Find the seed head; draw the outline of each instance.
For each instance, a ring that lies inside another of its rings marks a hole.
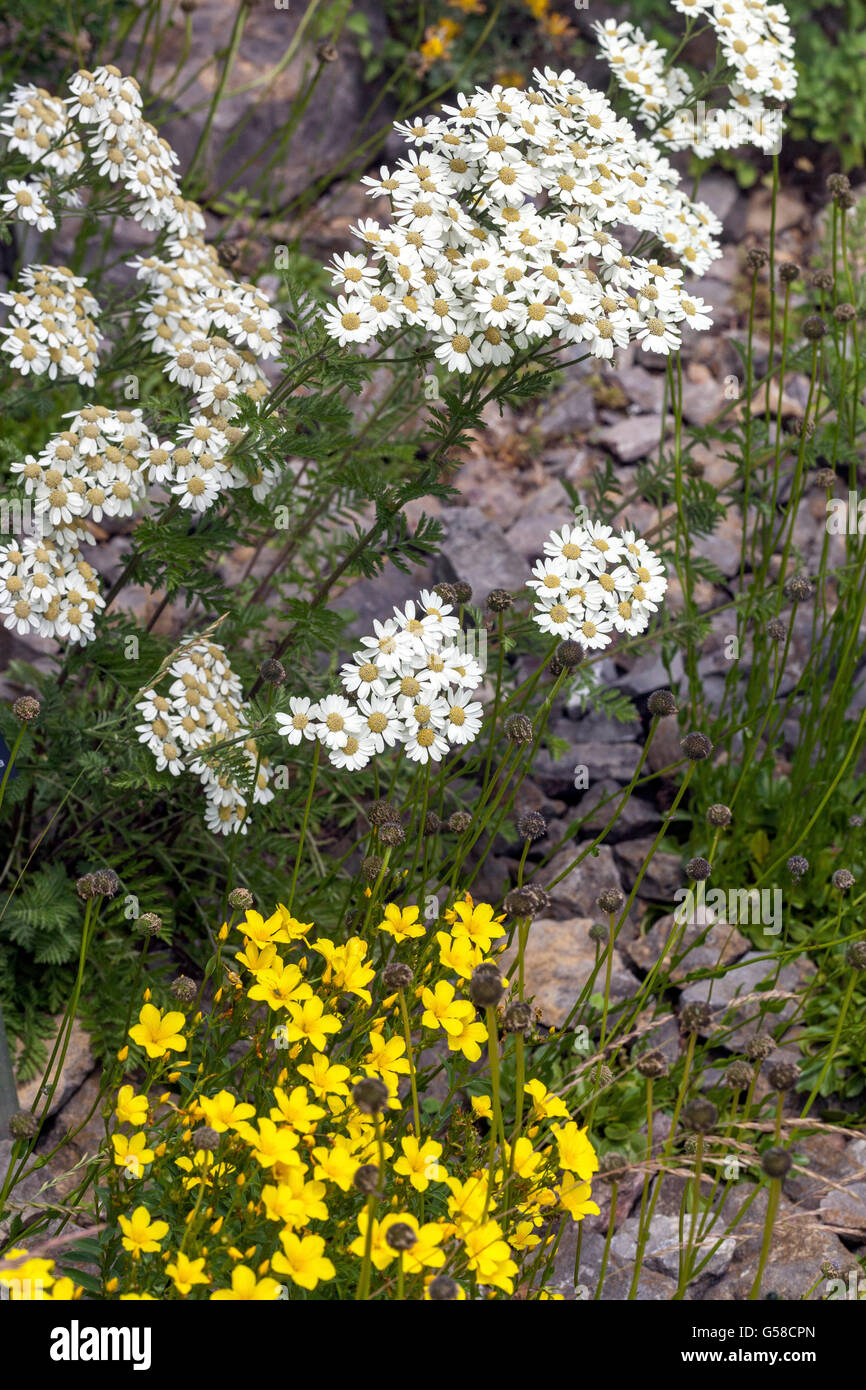
[[[844,894],[854,885],[855,879],[853,875],[848,869],[840,868],[833,873],[832,878],[833,886],[839,891]]]
[[[683,1032],[688,1033],[699,1033],[710,1028],[713,1015],[711,1005],[705,1001],[694,1001],[685,1005],[680,1014],[680,1025]]]
[[[76,890],[78,894],[82,899],[87,900],[94,896],[93,874],[85,874],[78,879],[76,883]]]
[[[837,305],[834,311],[834,318],[837,322],[844,323],[848,323],[852,321],[856,318],[856,310],[855,306],[846,302]]]
[[[532,1031],[534,1024],[534,1014],[531,1006],[527,1003],[520,1001],[513,1001],[505,1011],[504,1024],[505,1031],[511,1033],[518,1033],[528,1036]]]
[[[612,1150],[599,1158],[599,1178],[617,1182],[627,1167],[627,1161],[621,1153]]]
[[[816,342],[824,337],[827,331],[827,324],[824,318],[816,314],[807,317],[803,323],[803,334],[808,341]]]
[[[8,1121],[9,1132],[14,1140],[29,1140],[35,1137],[39,1130],[39,1121],[37,1116],[27,1111],[20,1110],[14,1113]]]
[[[771,1147],[763,1152],[761,1156],[761,1166],[764,1172],[768,1177],[776,1179],[784,1178],[792,1167],[792,1160],[790,1154],[782,1147]]]
[[[458,605],[466,605],[471,601],[472,595],[472,586],[468,583],[464,581],[455,581],[453,586],[455,595],[455,600]]]
[[[253,894],[246,888],[239,887],[234,889],[229,893],[228,900],[230,906],[239,910],[247,910],[253,907],[255,900]]]
[[[460,1286],[451,1278],[445,1275],[440,1275],[432,1279],[427,1288],[428,1298],[432,1301],[458,1301],[460,1293]]]
[[[644,1054],[636,1060],[636,1068],[640,1075],[648,1079],[656,1079],[666,1075],[668,1070],[666,1059],[660,1050],[654,1049]]]
[[[281,662],[275,658],[267,658],[261,663],[260,670],[261,679],[267,684],[275,686],[281,685],[286,680],[286,672],[285,668]]]
[[[511,714],[505,722],[505,733],[510,742],[516,745],[529,744],[533,738],[533,728],[531,720],[523,714]]]
[[[770,1034],[757,1032],[748,1041],[745,1049],[748,1057],[760,1065],[775,1049],[776,1045],[775,1039]]]
[[[863,818],[856,814],[854,814],[849,817],[848,823],[851,828],[861,828],[864,823]]]
[[[596,1070],[594,1070],[592,1078],[595,1083],[595,1089],[598,1091],[611,1085],[613,1081],[613,1073],[607,1065],[603,1064]]]
[[[687,757],[693,761],[699,761],[708,758],[713,750],[713,746],[707,735],[701,732],[696,731],[688,734],[681,742],[681,746]]]
[[[427,837],[435,835],[440,831],[442,822],[438,814],[434,811],[428,811],[425,816],[423,827],[423,835]]]
[[[355,1084],[352,1090],[352,1097],[355,1104],[361,1112],[372,1116],[381,1112],[387,1103],[389,1094],[387,1086],[376,1077],[366,1077]]]
[[[365,1164],[358,1167],[353,1176],[353,1186],[364,1195],[370,1195],[378,1191],[379,1181],[379,1168],[373,1164]]]
[[[799,1076],[799,1069],[790,1062],[782,1060],[770,1064],[766,1073],[767,1079],[772,1089],[778,1092],[785,1092],[793,1088]]]
[[[120,880],[114,871],[110,869],[102,869],[95,872],[92,876],[92,895],[112,899],[120,889]]]
[[[720,803],[711,805],[708,809],[706,815],[707,824],[717,828],[724,828],[731,824],[732,820],[732,812],[730,808]]]
[[[508,611],[513,605],[514,600],[512,596],[507,590],[501,589],[494,589],[487,595],[486,606],[490,611],[498,613]]]
[[[834,1261],[827,1260],[822,1263],[821,1268],[821,1272],[824,1277],[828,1279],[836,1278],[841,1274],[840,1266]]]
[[[204,1125],[196,1129],[192,1134],[192,1141],[196,1150],[214,1151],[218,1148],[220,1140],[220,1134],[214,1129],[209,1126]]]
[[[826,188],[828,193],[831,197],[838,198],[841,194],[849,191],[851,186],[850,180],[846,174],[837,172],[829,175],[826,180]]]
[[[804,856],[794,855],[787,862],[787,868],[793,880],[796,882],[808,872],[809,868],[809,862]]]
[[[597,905],[603,912],[610,914],[617,912],[624,902],[624,893],[618,888],[614,887],[610,887],[603,890],[596,899]]]
[[[387,1228],[385,1235],[386,1244],[392,1249],[398,1252],[406,1252],[412,1249],[417,1242],[417,1237],[415,1232],[409,1224],[404,1222],[397,1222]]]
[[[400,813],[398,808],[385,799],[379,799],[370,804],[365,813],[369,823],[376,828],[392,822],[399,822]]]
[[[152,913],[144,913],[135,922],[135,929],[145,936],[152,937],[158,937],[162,930],[163,924],[162,918],[158,914]]]
[[[686,864],[686,875],[694,881],[705,881],[711,876],[711,865],[709,861],[702,857],[695,857]]]
[[[169,987],[169,991],[176,1000],[183,1003],[190,1003],[195,999],[198,989],[194,980],[188,976],[180,974],[174,979]]]
[[[745,1059],[736,1059],[730,1063],[725,1072],[725,1084],[735,1091],[745,1089],[750,1085],[754,1075],[753,1069]]]
[[[706,1134],[712,1130],[718,1119],[718,1109],[711,1101],[704,1097],[696,1097],[684,1107],[681,1116],[683,1127],[693,1131],[698,1134]]]
[[[584,657],[584,651],[580,644],[570,639],[564,639],[556,648],[555,655],[561,670],[570,670],[581,664]]]
[[[608,927],[601,923],[593,923],[588,930],[588,936],[594,943],[603,944],[607,942],[609,938],[609,932]]]
[[[866,970],[866,941],[857,941],[849,944],[846,950],[845,960],[847,964],[852,968],[859,971]]]
[[[469,994],[472,1001],[477,1007],[482,1009],[495,1008],[503,996],[505,986],[501,975],[495,966],[481,964],[473,970],[469,985]]]
[[[778,642],[785,640],[787,633],[787,628],[784,622],[778,619],[774,618],[767,623],[766,631],[771,640]]]
[[[517,918],[533,917],[539,911],[536,885],[524,885],[509,891],[504,900],[504,906],[507,913],[510,917]]]
[[[837,475],[834,469],[826,467],[816,471],[814,478],[815,485],[822,488],[831,489],[835,486],[837,479]]]
[[[793,576],[784,583],[783,594],[785,598],[797,602],[809,601],[813,594],[813,587],[810,581],[804,576]]]
[[[371,855],[364,858],[361,865],[362,874],[369,884],[375,883],[382,868],[383,860],[380,856]]]
[[[791,284],[798,278],[801,272],[799,267],[794,262],[784,262],[779,267],[779,277],[783,284]]]
[[[751,247],[747,252],[745,258],[747,267],[754,272],[758,272],[769,263],[769,253],[762,247]]]
[[[385,966],[382,972],[382,983],[388,994],[409,988],[413,980],[413,973],[410,967],[403,962],[395,961]]]
[[[457,602],[457,595],[454,585],[444,582],[434,586],[434,591],[445,603],[454,604]]]
[[[673,693],[667,689],[659,689],[650,694],[648,701],[648,709],[650,714],[655,717],[668,717],[677,714],[678,708]]]
[[[820,268],[813,271],[810,276],[810,283],[813,288],[824,291],[828,291],[832,289],[834,284],[834,277],[832,271],[824,268]]]
[[[387,821],[379,828],[379,840],[382,845],[393,848],[398,846],[405,841],[405,832],[401,824],[396,821]]]
[[[23,724],[32,723],[38,718],[41,707],[40,703],[34,696],[21,696],[12,703],[12,714]]]
[[[533,841],[544,836],[547,830],[547,822],[544,816],[538,811],[531,810],[518,816],[516,826],[519,837],[523,840]]]
[[[448,827],[451,832],[458,834],[463,834],[469,829],[472,824],[472,816],[470,812],[463,810],[457,810],[450,815],[448,821]]]

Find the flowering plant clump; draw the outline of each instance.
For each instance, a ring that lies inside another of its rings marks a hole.
[[[603,648],[611,643],[613,631],[635,636],[645,630],[668,588],[663,564],[644,541],[629,529],[615,535],[612,528],[596,521],[573,525],[567,524],[559,531],[553,531],[544,546],[545,557],[537,562],[527,583],[536,595],[534,621],[543,632],[578,641],[585,649]]]
[[[234,775],[213,758],[213,752],[226,743],[239,744],[252,784],[252,803],[266,804],[275,796],[269,785],[269,758],[263,756],[248,727],[249,714],[243,700],[241,682],[231,669],[225,650],[215,642],[194,637],[183,640],[167,670],[142,695],[134,708],[143,721],[135,727],[141,741],[153,753],[158,771],[168,770],[174,777],[188,770],[200,778],[207,802],[205,823],[215,834],[247,833],[248,798]],[[159,694],[157,688],[165,680],[171,681],[166,695]]]
[[[411,147],[408,157],[364,180],[373,198],[387,198],[394,220],[386,227],[366,218],[354,229],[372,256],[338,255],[329,267],[339,300],[326,313],[327,332],[342,344],[363,343],[396,329],[420,328],[433,345],[434,356],[447,370],[466,373],[485,364],[502,365],[551,338],[565,344],[586,344],[589,354],[606,359],[634,338],[644,350],[667,354],[679,347],[683,326],[709,327],[704,303],[685,290],[682,269],[643,256],[640,251],[660,244],[691,273],[700,276],[721,253],[716,240],[722,226],[707,205],[690,201],[678,186],[680,176],[650,139],[641,139],[604,97],[566,71],[535,72],[537,86],[523,91],[500,87],[462,95],[440,115],[396,126]]]

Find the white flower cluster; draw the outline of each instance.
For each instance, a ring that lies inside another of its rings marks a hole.
[[[341,667],[341,682],[348,695],[329,695],[315,703],[306,697],[290,697],[290,713],[275,716],[279,730],[292,746],[306,739],[320,741],[334,767],[351,771],[362,769],[373,757],[401,744],[409,758],[422,764],[440,761],[452,747],[473,743],[482,725],[482,705],[471,696],[483,679],[483,669],[477,657],[467,654],[458,616],[435,592],[422,590],[418,599],[393,610],[395,617],[373,622],[374,632],[363,638],[352,662]]]
[[[535,593],[534,620],[542,631],[563,639],[577,640],[585,649],[604,648],[612,642],[611,632],[623,632],[632,637],[645,630],[664,597],[667,585],[663,564],[642,539],[627,529],[615,536],[611,527],[595,522],[568,524],[553,532],[544,546],[544,557],[534,566],[528,585]]]
[[[648,41],[640,28],[628,22],[606,21],[594,25],[601,51],[619,85],[635,100],[638,118],[651,128],[653,141],[675,150],[690,149],[704,159],[717,151],[751,144],[768,153],[778,149],[784,127],[783,115],[774,105],[793,98],[798,83],[793,58],[793,39],[786,9],[762,0],[671,0],[675,10],[714,29],[722,62],[729,72],[730,107],[695,116],[696,92],[690,77],[682,68],[670,66],[667,51],[654,41]],[[771,110],[764,105],[769,98],[775,102]]]
[[[719,255],[720,222],[705,204],[691,202],[678,187],[680,176],[651,140],[639,138],[628,121],[618,118],[608,100],[568,72],[535,72],[536,89],[499,88],[462,95],[439,115],[396,126],[414,149],[391,170],[365,178],[371,196],[388,198],[394,220],[387,227],[366,219],[354,230],[373,256],[338,255],[329,267],[339,300],[326,311],[326,331],[341,344],[366,341],[391,328],[419,325],[435,343],[435,357],[449,370],[468,372],[476,365],[507,363],[517,351],[547,339],[586,344],[589,353],[607,358],[635,337],[644,349],[666,354],[680,345],[682,326],[709,327],[703,302],[684,293],[683,270],[625,252],[616,228],[639,233],[647,245],[660,243],[692,273],[700,276]]]
[[[98,574],[83,557],[77,544],[64,542],[61,532],[46,536],[34,536],[0,547],[0,614],[5,618],[5,626],[23,635],[28,633],[84,644],[94,638],[94,615],[106,603],[100,594]]]
[[[236,745],[248,760],[254,781],[252,804],[265,804],[273,799],[268,759],[260,754],[254,739],[248,735],[247,707],[244,703],[240,681],[233,672],[223,647],[206,638],[192,637],[185,640],[163,678],[171,681],[165,696],[153,689],[147,690],[135,707],[143,722],[135,726],[140,740],[153,753],[158,771],[167,770],[175,776],[187,771],[199,777],[207,800],[205,823],[214,834],[247,833],[250,801],[232,777],[220,772],[213,750],[226,740],[244,740]]]
[[[91,386],[95,384],[99,361],[98,355],[99,335],[93,319],[99,312],[99,304],[86,287],[86,281],[62,266],[31,265],[20,273],[19,282],[23,289],[0,293],[0,303],[11,308],[7,323],[0,330],[3,337],[0,349],[9,354],[9,365],[21,374],[47,375],[52,380],[60,376],[77,377],[82,384]]]

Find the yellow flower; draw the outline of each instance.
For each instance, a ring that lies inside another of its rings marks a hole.
[[[210,1283],[210,1279],[203,1273],[205,1261],[204,1257],[192,1260],[180,1251],[173,1262],[169,1262],[166,1266],[166,1272],[172,1279],[179,1293],[183,1295],[188,1294],[194,1285]]]
[[[569,1112],[564,1102],[558,1097],[549,1092],[541,1081],[537,1079],[533,1079],[525,1084],[524,1090],[532,1099],[533,1104],[527,1117],[528,1123],[538,1122],[547,1118],[562,1118],[567,1119]]]
[[[211,1301],[274,1301],[280,1296],[280,1284],[269,1276],[258,1280],[254,1271],[241,1263],[233,1269],[231,1279],[231,1289],[220,1289],[210,1295]]]
[[[588,1182],[582,1182],[570,1173],[566,1172],[558,1189],[559,1200],[562,1206],[571,1216],[573,1221],[577,1222],[587,1215],[595,1215],[600,1214],[600,1208],[591,1198],[591,1190]]]
[[[481,1222],[487,1204],[488,1186],[488,1175],[485,1173],[469,1177],[466,1181],[451,1177],[445,1179],[452,1195],[446,1204],[456,1232]],[[495,1203],[490,1201],[490,1210],[494,1209]]]
[[[138,1258],[141,1254],[158,1250],[162,1240],[169,1230],[168,1222],[162,1221],[152,1221],[146,1206],[140,1205],[133,1212],[130,1218],[119,1214],[118,1221],[124,1234],[121,1243],[126,1250],[132,1253],[133,1258]]]
[[[0,1285],[8,1291],[8,1296],[11,1301],[26,1301],[43,1297],[45,1290],[50,1288],[54,1282],[53,1270],[55,1261],[36,1257],[29,1257],[26,1249],[18,1247],[9,1250],[3,1258],[3,1266],[0,1270]]]
[[[392,935],[397,942],[402,942],[409,939],[423,937],[425,933],[424,925],[417,920],[419,916],[419,906],[413,905],[402,909],[393,903],[388,903],[384,909],[384,920],[378,924],[378,929]]]
[[[238,1102],[235,1096],[230,1091],[223,1089],[212,1098],[200,1097],[199,1106],[208,1126],[218,1133],[223,1133],[230,1129],[237,1129],[240,1124],[255,1115],[255,1107],[250,1104]]]
[[[313,943],[313,949],[323,955],[327,963],[322,982],[341,992],[354,994],[369,1006],[373,999],[366,985],[374,978],[375,970],[362,962],[368,948],[361,938],[351,937],[342,946],[337,946],[327,938],[321,938]]]
[[[172,1011],[168,1012],[164,1015],[152,1004],[146,1003],[142,1008],[139,1015],[139,1022],[129,1030],[129,1035],[133,1041],[144,1047],[149,1058],[156,1059],[166,1056],[169,1050],[186,1050],[186,1041],[178,1030],[183,1027],[185,1020],[183,1013]]]
[[[269,1167],[278,1162],[289,1165],[299,1164],[300,1159],[296,1151],[299,1141],[298,1135],[286,1127],[278,1128],[270,1119],[260,1118],[257,1130],[245,1123],[238,1126],[238,1133],[251,1147],[255,1157],[263,1167]]]
[[[421,1142],[413,1136],[401,1137],[400,1144],[403,1152],[394,1165],[394,1172],[408,1178],[414,1189],[420,1192],[426,1191],[432,1181],[444,1181],[446,1175],[443,1167],[437,1161],[442,1152],[442,1145],[432,1139]]]
[[[148,1098],[144,1095],[136,1095],[131,1085],[125,1085],[118,1091],[115,1114],[119,1122],[137,1126],[145,1125],[148,1109]]]
[[[270,1110],[270,1118],[276,1122],[286,1122],[299,1133],[306,1133],[313,1129],[317,1120],[327,1114],[323,1108],[309,1103],[306,1087],[298,1085],[288,1095],[281,1087],[275,1087],[273,1094],[278,1104]]]
[[[289,1230],[304,1226],[311,1220],[327,1220],[328,1210],[323,1200],[326,1190],[325,1185],[318,1181],[307,1181],[305,1176],[309,1169],[298,1164],[281,1170],[284,1175],[276,1186],[266,1185],[261,1192],[267,1218],[279,1222]]]
[[[309,1081],[314,1095],[321,1100],[329,1095],[348,1095],[348,1087],[345,1083],[350,1075],[350,1068],[339,1064],[331,1064],[326,1054],[316,1051],[311,1062],[298,1066],[297,1070],[299,1074]]]
[[[291,1042],[307,1040],[319,1052],[327,1046],[327,1034],[339,1032],[342,1025],[339,1017],[324,1013],[324,1004],[316,997],[312,997],[299,1004],[289,1004],[290,1021],[286,1026],[287,1041]]]
[[[370,1050],[363,1058],[366,1073],[378,1075],[390,1085],[394,1084],[393,1078],[400,1074],[410,1074],[410,1066],[408,1058],[404,1056],[406,1049],[404,1040],[396,1034],[386,1041],[382,1033],[374,1032],[369,1036]]]
[[[511,1258],[511,1249],[503,1237],[501,1229],[495,1221],[488,1222],[463,1232],[462,1237],[469,1267],[478,1276],[479,1282],[491,1285],[508,1294],[513,1292],[513,1277],[518,1271],[518,1266]]]
[[[453,937],[446,933],[440,932],[435,934],[439,946],[439,962],[447,969],[452,970],[462,979],[469,979],[474,969],[484,958],[485,952],[481,949],[468,937]]]
[[[598,1170],[599,1164],[595,1151],[586,1136],[586,1129],[579,1129],[574,1121],[569,1121],[565,1126],[552,1126],[552,1132],[556,1140],[559,1153],[559,1163],[562,1168],[575,1174],[584,1181],[589,1181],[593,1173]]]
[[[114,1163],[118,1166],[124,1168],[128,1177],[139,1178],[144,1166],[153,1162],[155,1156],[154,1151],[146,1147],[146,1141],[144,1133],[137,1133],[129,1137],[115,1132],[110,1138],[114,1149]]]
[[[468,894],[465,901],[459,901],[454,904],[453,913],[446,913],[446,920],[453,921],[452,935],[457,938],[467,937],[482,950],[486,952],[490,950],[493,940],[505,935],[505,929],[502,925],[503,917],[494,916],[493,908],[487,904],[474,904]]]
[[[334,1184],[345,1192],[350,1190],[355,1172],[360,1165],[360,1159],[354,1155],[337,1139],[332,1147],[318,1147],[313,1149],[312,1156],[315,1162],[314,1177]]]
[[[272,1267],[276,1272],[288,1275],[294,1283],[308,1290],[314,1289],[320,1281],[332,1279],[336,1272],[333,1263],[324,1256],[325,1241],[321,1236],[310,1234],[302,1237],[290,1232],[282,1231],[280,1237],[284,1253],[276,1252],[272,1261]]]
[[[296,919],[283,904],[278,904],[276,910],[281,920],[281,929],[284,940],[291,941],[305,938],[314,928],[314,923],[303,923]]]
[[[474,1009],[473,1016],[464,1013],[459,1020],[459,1031],[448,1031],[448,1046],[450,1050],[455,1051],[460,1050],[469,1062],[476,1062],[481,1056],[481,1045],[487,1041],[488,1035],[485,1025],[474,1020]]]
[[[474,1115],[478,1118],[487,1120],[493,1122],[492,1099],[488,1096],[474,1097],[469,1098]]]
[[[302,972],[297,965],[291,964],[287,965],[277,956],[272,967],[263,970],[256,976],[256,982],[248,991],[249,999],[266,1001],[271,1009],[278,1010],[288,1006],[295,1001],[312,999],[312,991],[310,986],[303,982]]]

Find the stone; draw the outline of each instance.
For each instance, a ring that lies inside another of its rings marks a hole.
[[[676,890],[686,884],[682,862],[677,855],[656,851],[641,881],[640,896],[654,900],[674,903]],[[646,861],[654,842],[651,836],[618,844],[614,851],[616,862],[625,884],[630,891]]]
[[[584,794],[577,807],[577,814],[583,816],[579,828],[579,833],[584,836],[599,834],[607,825],[616,812],[616,819],[604,838],[608,844],[615,844],[621,840],[645,834],[660,823],[661,817],[652,804],[636,794],[632,794],[618,811],[624,795],[622,785],[611,779],[604,779],[594,782]]]
[[[759,188],[752,191],[749,201],[745,230],[762,240],[770,235],[772,208],[772,195],[769,189]],[[805,205],[798,195],[780,188],[777,192],[775,226],[777,233],[798,225],[806,215]]]
[[[662,433],[662,420],[659,414],[628,416],[615,424],[604,427],[599,433],[598,440],[623,462],[633,462],[657,453]],[[664,422],[665,434],[671,433],[675,427],[673,415],[666,415]]]
[[[560,882],[550,886],[582,852],[578,846],[573,845],[560,850],[538,876],[538,880],[550,895],[552,904],[563,913],[589,918],[593,921],[606,920],[595,902],[602,891],[609,888],[616,888],[622,891],[622,884],[612,850],[606,845],[599,846],[595,855],[589,854],[578,865],[567,872]]]
[[[659,718],[648,750],[647,761],[650,769],[656,772],[680,762],[684,756],[681,745],[682,735],[676,716]]]
[[[772,1001],[775,1007],[767,1010],[762,1024],[760,1017],[761,1006],[766,996],[758,987],[775,978],[775,964],[763,953],[752,951],[737,960],[726,973],[717,978],[696,981],[686,987],[680,998],[680,1008],[689,1003],[711,1001],[714,1018],[702,1035],[708,1036],[723,1026],[725,1030],[723,1045],[732,1052],[741,1052],[750,1038],[758,1031],[764,1031],[788,1020],[797,1008],[796,998]],[[799,960],[782,967],[773,989],[794,995],[802,988],[812,967],[805,961]],[[749,1003],[738,1002],[749,995]]]
[[[760,1298],[765,1299],[771,1293],[785,1301],[800,1301],[811,1290],[820,1276],[822,1262],[833,1261],[845,1272],[856,1263],[836,1234],[799,1211],[782,1195],[779,1202],[767,1264],[762,1281]],[[763,1236],[767,1194],[764,1188],[754,1200],[743,1218],[734,1229],[736,1249],[728,1270],[706,1295],[709,1299],[721,1301],[747,1300],[753,1284]],[[722,1220],[730,1223],[741,1209],[747,1194],[737,1188],[725,1203]]]
[[[674,1215],[663,1215],[655,1212],[644,1252],[644,1261],[649,1268],[674,1280],[678,1279],[680,1254],[679,1217]],[[611,1254],[621,1266],[628,1264],[633,1266],[637,1253],[637,1241],[639,1229],[639,1216],[629,1219],[611,1241]],[[732,1237],[725,1237],[701,1273],[720,1276],[729,1268],[737,1244]],[[716,1232],[697,1247],[696,1263],[709,1253],[719,1237]]]
[[[631,696],[648,695],[659,688],[670,688],[674,690],[683,677],[684,667],[682,652],[678,650],[674,655],[668,672],[658,655],[651,654],[635,659],[624,654],[619,654],[617,660],[622,670],[617,674],[615,683],[623,693]]]
[[[644,411],[660,417],[665,393],[665,377],[648,371],[643,366],[635,365],[621,370],[618,374],[618,380],[629,399]]]
[[[697,196],[700,202],[705,203],[720,220],[729,236],[740,236],[742,229],[734,233],[733,224],[736,219],[735,214],[740,208],[745,216],[745,202],[740,193],[735,179],[730,175],[721,172],[711,171],[702,176]]]
[[[573,916],[567,920],[540,918],[532,922],[524,955],[525,995],[541,1012],[543,1023],[556,1028],[564,1026],[596,964],[597,958],[596,944],[589,939],[588,931],[596,917]],[[628,969],[620,952],[614,947],[611,980],[611,999],[618,1000],[633,998],[639,987],[637,979]],[[517,942],[502,957],[503,969],[508,974],[516,959]],[[603,992],[605,976],[603,964],[596,975],[593,992]]]
[[[576,432],[589,431],[596,423],[596,412],[593,393],[590,387],[581,383],[573,383],[554,394],[543,406],[536,422],[536,427],[545,441],[571,435]]]
[[[672,959],[684,957],[669,974],[672,982],[681,982],[693,971],[728,965],[747,952],[750,944],[734,926],[719,920],[708,926],[688,922],[676,938],[668,939],[674,924],[674,914],[670,913],[659,919],[647,934],[631,942],[626,948],[628,956],[637,967],[647,972],[655,965],[667,945],[663,968],[667,974]]]
[[[862,1239],[866,1239],[866,1182],[860,1182],[847,1187],[843,1190],[834,1190],[824,1197],[818,1209],[818,1215],[825,1224],[849,1234],[857,1235]]]
[[[48,1111],[48,1117],[55,1115],[84,1082],[96,1065],[88,1035],[77,1018],[72,1025],[68,1047],[57,1086]],[[29,1110],[37,1096],[41,1080],[41,1074],[18,1086],[18,1096],[20,1108]],[[37,1114],[41,1116],[45,1100],[41,1100],[37,1107]],[[57,1016],[54,1021],[58,1030],[63,1020],[62,1016]],[[54,1069],[48,1079],[48,1090],[53,1083]],[[49,1055],[53,1046],[53,1040],[48,1043]]]
[[[452,582],[457,578],[472,585],[474,602],[481,603],[492,589],[501,588],[516,593],[524,588],[528,574],[527,564],[509,545],[501,527],[476,507],[443,507],[440,517],[443,528],[443,538],[439,555],[434,560],[435,582]]]

